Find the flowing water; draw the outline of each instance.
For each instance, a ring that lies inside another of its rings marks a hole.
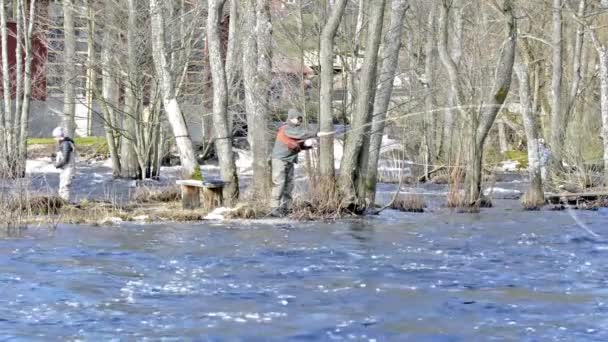
[[[420,215],[387,212],[379,217],[333,223],[252,222],[224,224],[127,224],[109,227],[61,226],[55,229],[33,228],[5,235],[0,241],[0,340],[205,340],[220,341],[247,340],[464,341],[549,341],[608,341],[608,211],[552,212],[526,212],[501,208],[485,210],[479,215],[440,212]]]

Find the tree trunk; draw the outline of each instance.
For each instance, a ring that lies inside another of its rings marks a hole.
[[[232,147],[232,138],[228,128],[227,109],[228,102],[227,95],[227,88],[225,68],[221,53],[220,22],[223,6],[226,0],[210,0],[207,22],[207,37],[209,49],[209,55],[211,72],[213,81],[213,117],[215,137],[215,145],[219,161],[220,169],[223,181],[227,183],[224,187],[224,199],[229,206],[235,205],[239,195],[238,180]]]
[[[322,31],[320,43],[320,65],[321,71],[320,80],[320,106],[319,111],[320,131],[327,132],[333,131],[333,112],[332,108],[333,80],[334,38],[346,8],[347,0],[338,0],[338,1]],[[320,158],[319,162],[320,170],[320,174],[324,182],[328,182],[328,184],[333,184],[335,175],[334,164],[334,137],[331,135],[320,138]]]
[[[458,66],[448,52],[448,42],[449,32],[448,28],[449,8],[446,4],[440,5],[439,30],[439,41],[437,46],[440,59],[446,71],[450,84],[449,92],[454,96],[449,104],[463,119],[468,111],[461,107],[465,102],[460,83]],[[450,147],[452,139],[445,139],[450,142]],[[453,130],[450,134],[453,135]],[[452,119],[454,115],[452,112]]]
[[[378,165],[388,109],[392,95],[394,79],[399,65],[399,54],[402,44],[402,39],[405,15],[409,6],[407,0],[392,0],[390,25],[385,40],[385,46],[382,58],[383,61],[379,79],[379,85],[375,99],[369,148],[369,158],[367,168],[367,176],[366,183],[368,204],[374,204],[375,198],[378,169]]]
[[[498,120],[498,127],[499,139],[500,153],[504,155],[509,149],[506,133],[506,126],[503,120]]]
[[[233,102],[238,101],[238,94],[240,87],[237,81],[241,67],[239,61],[239,53],[238,55],[240,33],[239,29],[240,25],[239,19],[238,2],[237,0],[230,0],[229,24],[228,39],[226,57],[226,74],[229,104],[229,108],[232,107]],[[228,115],[229,121],[229,130],[233,135],[234,125],[234,112],[229,111]]]
[[[270,148],[270,141],[268,133],[269,87],[272,75],[271,66],[272,55],[269,43],[272,39],[271,26],[268,4],[266,0],[247,0],[243,11],[245,18],[245,32],[249,33],[245,40],[243,58],[243,67],[248,129],[248,137],[253,155],[253,181],[251,193],[252,198],[264,199],[270,190],[270,170],[268,163]],[[257,36],[250,33],[257,32]]]
[[[139,89],[140,79],[140,74],[137,69],[137,54],[140,52],[137,46],[137,14],[136,0],[128,0],[127,52],[127,78],[124,84],[125,98],[123,114],[123,129],[121,143],[121,177],[133,179],[141,179],[145,177],[138,162],[137,151],[136,153],[137,137],[136,127],[140,120],[136,94]]]
[[[165,32],[165,20],[164,16],[166,12],[162,8],[160,0],[150,0],[151,31],[152,35],[152,47],[154,64],[159,81],[163,100],[163,105],[165,113],[172,128],[178,150],[180,155],[180,159],[184,176],[188,178],[200,178],[200,168],[196,160],[193,146],[182,111],[175,95],[175,89],[174,76],[167,59],[166,43],[164,34]]]
[[[603,150],[604,172],[604,186],[608,187],[608,48],[604,45],[599,52],[600,58],[600,70],[601,92],[601,98],[600,102],[601,108],[602,128]]]
[[[31,98],[32,78],[32,63],[33,59],[32,52],[32,41],[36,8],[36,0],[31,0],[29,10],[29,20],[26,21],[26,14],[24,10],[25,5],[23,0],[19,0],[19,4],[23,18],[24,27],[28,27],[25,35],[24,64],[23,87],[23,98],[20,113],[16,113],[16,115],[20,115],[19,148],[19,157],[18,175],[24,178],[27,155],[27,147],[29,116]]]
[[[2,77],[3,99],[4,101],[2,111],[2,122],[4,138],[3,145],[4,143],[6,163],[5,167],[9,169],[12,168],[12,163],[11,159],[13,156],[9,146],[14,146],[13,137],[14,135],[11,129],[12,119],[12,105],[10,87],[10,68],[8,58],[9,53],[8,46],[8,32],[6,11],[5,9],[6,5],[4,0],[0,0],[0,28],[2,56]],[[2,171],[10,171],[6,169]]]
[[[608,46],[600,42],[596,32],[592,29],[590,32],[594,44],[598,54],[600,66],[600,72],[599,76],[600,80],[600,107],[602,126],[601,134],[603,142],[603,152],[604,174],[604,186],[608,188]]]
[[[516,74],[519,81],[519,95],[527,143],[528,161],[529,187],[526,196],[527,205],[534,207],[538,207],[544,203],[544,196],[541,173],[541,169],[538,139],[538,123],[536,119],[536,114],[532,103],[530,83],[530,75],[528,65],[519,62],[515,67]]]
[[[351,129],[347,137],[344,148],[344,153],[341,163],[340,175],[338,181],[338,188],[345,201],[346,205],[352,209],[361,210],[364,203],[360,203],[365,199],[364,188],[364,181],[367,173],[368,149],[363,147],[366,134],[370,132],[371,112],[375,95],[378,53],[381,39],[385,4],[386,0],[371,0],[369,4],[371,8],[365,56],[362,69],[360,73],[359,88],[357,95],[357,101],[351,124]]]
[[[64,102],[64,118],[63,116],[64,127],[70,137],[75,137],[76,128],[75,123],[75,84],[76,80],[75,63],[75,38],[74,17],[73,19],[74,11],[73,0],[63,0],[64,28]]]
[[[95,82],[97,81],[96,68],[97,62],[95,44],[96,39],[95,34],[96,31],[95,24],[93,4],[89,0],[85,0],[85,2],[87,13],[87,51],[86,74],[86,90],[85,101],[87,108],[87,123],[86,136],[93,136],[93,120],[95,100],[94,94]]]
[[[456,123],[459,121],[458,117],[459,111],[456,107],[458,102],[456,98],[457,95],[452,87],[449,87],[447,96],[446,107],[444,113],[444,118],[441,143],[439,149],[439,154],[447,165],[451,165],[454,159],[455,148],[454,131],[456,128]],[[452,50],[450,56],[454,64],[458,67],[462,56],[463,38],[463,8],[455,8],[453,12],[454,24],[454,28],[451,32]]]
[[[565,125],[561,99],[562,91],[563,65],[563,61],[562,4],[563,0],[552,0],[553,23],[552,44],[553,51],[552,54],[552,76],[551,89],[552,103],[551,134],[552,164],[554,170],[559,170],[562,166],[565,131]]]
[[[270,94],[269,91],[272,77],[272,26],[269,0],[256,0],[256,29],[255,29],[257,41],[257,70],[255,78],[256,109],[252,128],[255,133],[252,140],[253,141],[254,173],[255,190],[263,196],[259,198],[266,198],[266,194],[270,193],[271,185],[271,168],[269,167],[269,158],[271,150],[271,140],[269,134]]]
[[[584,72],[583,71],[582,60],[585,31],[584,22],[578,22],[573,50],[573,69],[572,82],[564,117],[565,125],[564,130],[566,130],[570,120],[571,115],[575,106],[575,104]],[[577,15],[578,18],[582,18],[585,16],[586,6],[586,0],[580,0]]]
[[[109,151],[112,162],[112,173],[115,178],[122,174],[120,158],[118,151],[116,126],[115,113],[118,103],[119,97],[118,89],[119,85],[114,76],[112,69],[113,44],[110,31],[104,32],[104,39],[101,50],[102,76],[102,94],[101,99],[102,110],[104,117],[104,128]]]
[[[433,76],[435,36],[435,17],[434,13],[436,6],[431,3],[431,11],[430,11],[427,23],[425,54],[425,77],[423,86],[425,89],[425,112],[423,120],[423,130],[424,138],[423,138],[424,168],[425,175],[429,176],[430,166],[435,160],[435,134],[433,106],[433,91],[432,84]]]
[[[485,141],[498,113],[505,101],[510,89],[512,75],[516,49],[517,31],[511,0],[505,0],[503,10],[507,24],[507,40],[503,48],[500,59],[497,66],[494,85],[490,94],[490,98],[485,101],[485,107],[482,111],[478,126],[474,129],[471,150],[469,157],[467,172],[465,180],[466,184],[465,195],[469,205],[474,206],[479,205],[481,197],[482,164],[483,158],[483,148]]]

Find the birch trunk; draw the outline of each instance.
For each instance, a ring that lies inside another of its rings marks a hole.
[[[565,125],[561,99],[562,91],[563,65],[563,49],[562,4],[563,0],[552,0],[553,27],[552,38],[552,76],[551,89],[552,103],[551,134],[552,164],[554,170],[559,170],[562,166],[565,131],[564,127]]]
[[[370,140],[369,149],[369,158],[367,168],[367,173],[366,186],[368,203],[373,204],[375,200],[376,187],[377,183],[378,163],[380,156],[383,135],[386,124],[386,120],[393,89],[394,80],[399,64],[399,53],[401,49],[405,15],[409,6],[407,0],[392,0],[391,9],[391,17],[389,26],[389,30],[386,35],[385,47],[382,58],[383,61],[379,79],[379,85],[375,99]]]
[[[539,142],[538,125],[531,95],[529,66],[519,62],[515,67],[516,74],[519,81],[519,97],[522,109],[522,117],[527,141],[528,163],[528,172],[530,184],[525,197],[527,202],[526,205],[533,207],[543,206],[544,202],[544,196],[541,173],[540,155]]]
[[[486,139],[498,113],[505,101],[510,89],[516,50],[517,29],[511,0],[504,0],[503,11],[506,18],[507,26],[507,39],[504,46],[497,66],[494,85],[490,94],[490,98],[485,101],[485,106],[479,119],[479,123],[477,127],[473,127],[474,131],[471,150],[469,155],[467,171],[465,181],[466,185],[465,192],[465,196],[469,205],[476,206],[480,204],[481,196],[482,165],[483,157],[483,147]]]
[[[333,113],[332,106],[333,82],[334,38],[346,8],[347,0],[338,0],[338,1],[322,31],[320,43],[320,65],[321,71],[320,80],[320,106],[319,111],[320,131],[327,132],[333,131]],[[320,139],[320,158],[319,162],[320,170],[320,174],[324,182],[328,182],[328,184],[333,184],[335,180],[334,159],[334,136],[327,136]]]
[[[601,134],[603,142],[603,153],[604,175],[604,186],[608,188],[608,46],[600,42],[596,32],[593,30],[590,31],[592,39],[598,54],[600,66],[600,72],[599,76],[600,80],[600,107],[602,126]]]
[[[227,88],[225,68],[221,53],[220,23],[222,11],[225,0],[209,0],[209,7],[207,22],[207,37],[209,49],[209,55],[211,72],[213,81],[213,118],[215,137],[215,145],[219,161],[221,175],[223,180],[227,183],[224,187],[223,191],[224,199],[229,206],[235,205],[239,195],[238,180],[232,147],[232,137],[229,131],[227,115]]]
[[[163,100],[163,105],[165,113],[172,128],[178,150],[180,155],[180,159],[184,176],[190,178],[200,178],[200,168],[196,160],[193,146],[182,111],[175,95],[175,87],[174,76],[167,59],[166,43],[164,35],[165,31],[165,20],[164,16],[165,12],[162,7],[160,0],[150,0],[151,31],[152,35],[152,47],[154,64],[159,81]]]
[[[603,149],[604,173],[604,186],[608,187],[608,49],[606,46],[602,46],[599,52],[600,58],[600,71],[601,93],[601,99],[600,103],[601,107],[602,129]]]
[[[63,0],[64,28],[64,95],[63,124],[70,137],[75,137],[75,83],[76,79],[75,64],[75,44],[74,11],[73,0]]]
[[[371,0],[369,4],[371,8],[365,56],[362,69],[360,73],[359,88],[357,95],[357,100],[350,131],[346,139],[338,183],[338,188],[347,206],[357,211],[363,209],[365,196],[363,192],[365,176],[367,172],[368,150],[363,148],[366,134],[370,132],[371,112],[375,95],[378,53],[381,39],[385,4],[386,0]]]

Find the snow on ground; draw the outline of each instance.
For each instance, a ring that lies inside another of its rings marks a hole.
[[[54,167],[52,158],[38,158],[40,159],[26,160],[26,174],[39,173],[45,174],[50,173],[60,173],[60,170]]]
[[[521,166],[519,162],[514,160],[506,160],[499,163],[501,164],[497,166],[496,165],[495,170],[499,172],[513,172],[521,170]]]

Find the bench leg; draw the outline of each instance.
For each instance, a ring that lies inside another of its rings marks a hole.
[[[200,202],[200,190],[198,187],[188,186],[182,185],[181,189],[182,191],[182,205],[183,209],[193,210],[194,209],[200,208],[201,203]]]

